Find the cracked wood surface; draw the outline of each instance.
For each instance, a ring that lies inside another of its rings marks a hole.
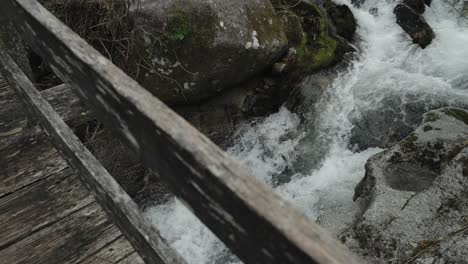
[[[0,49],[0,70],[7,81],[24,104],[29,116],[36,119],[54,146],[77,172],[76,174],[84,185],[91,191],[97,202],[119,228],[146,263],[186,263],[183,259],[176,253],[160,235],[158,231],[141,212],[135,203],[115,180],[81,142],[58,114],[35,87],[27,77],[6,52]],[[86,240],[81,243],[91,243]],[[89,226],[90,232],[95,233]]]
[[[45,136],[37,126],[29,124],[16,133],[0,134],[0,263],[42,263],[46,264],[81,263],[92,264],[119,263],[133,255],[132,263],[144,263],[130,244],[99,207],[90,193],[80,182],[77,177],[47,140]],[[21,105],[0,74],[0,131],[6,131],[15,118],[26,120]],[[58,99],[49,97],[52,101],[59,102],[56,106],[67,105],[67,96]],[[64,115],[66,120],[73,120],[77,114]],[[62,114],[72,112],[59,110]],[[44,94],[54,94],[54,91],[50,91]]]

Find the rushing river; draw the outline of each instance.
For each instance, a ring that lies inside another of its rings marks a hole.
[[[426,10],[424,16],[436,34],[435,41],[424,50],[415,45],[396,23],[393,11],[396,1],[369,0],[359,8],[352,7],[348,0],[337,0],[350,6],[358,22],[357,56],[345,69],[341,70],[319,101],[304,114],[314,118],[304,122],[296,115],[283,108],[278,112],[240,131],[235,145],[228,151],[233,157],[246,165],[259,179],[272,185],[275,190],[314,220],[325,210],[337,207],[349,207],[352,203],[353,188],[365,174],[364,166],[367,158],[383,149],[371,147],[354,152],[350,146],[353,126],[369,112],[385,108],[400,114],[401,121],[411,127],[416,126],[406,119],[408,106],[415,104],[428,109],[434,105],[468,105],[468,24],[453,10],[453,6],[443,1],[433,1],[432,6]],[[231,255],[220,241],[187,209],[175,199],[167,203],[151,208],[146,212],[171,244],[191,263],[239,263],[237,259]],[[289,172],[288,179],[279,183],[274,179]],[[398,103],[387,105],[384,101],[389,98],[397,98]],[[378,15],[369,14],[371,7],[378,11]]]

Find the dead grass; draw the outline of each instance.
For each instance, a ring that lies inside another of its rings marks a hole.
[[[127,0],[40,0],[41,4],[50,11],[75,32],[120,68],[133,77],[138,76],[138,62],[135,61],[135,57],[132,53],[135,44],[134,33],[134,29],[128,17],[128,5]]]

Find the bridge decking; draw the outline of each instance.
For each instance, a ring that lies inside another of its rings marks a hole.
[[[36,127],[28,122],[14,93],[0,75],[0,263],[101,263],[137,264],[143,262],[130,244],[108,217],[64,160],[47,140],[47,136]]]

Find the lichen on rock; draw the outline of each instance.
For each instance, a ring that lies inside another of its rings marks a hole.
[[[346,245],[372,263],[453,263],[465,263],[459,261],[468,259],[467,241],[468,191],[467,165],[468,155],[468,147],[466,139],[468,134],[468,124],[463,121],[468,115],[468,111],[457,108],[442,108],[425,114],[419,127],[411,134],[396,145],[370,158],[366,165],[366,175],[356,188],[353,208],[348,211],[339,213],[343,216],[338,219],[336,211],[325,212],[320,219],[320,223],[338,236]]]
[[[215,3],[197,0],[185,0],[167,1],[137,1],[130,8],[130,16],[136,27],[136,41],[137,49],[142,59],[142,71],[137,80],[145,87],[165,101],[171,104],[184,104],[198,102],[212,97],[236,85],[253,77],[268,68],[283,55],[287,47],[286,37],[280,25],[275,12],[270,2],[265,0],[219,1]]]

